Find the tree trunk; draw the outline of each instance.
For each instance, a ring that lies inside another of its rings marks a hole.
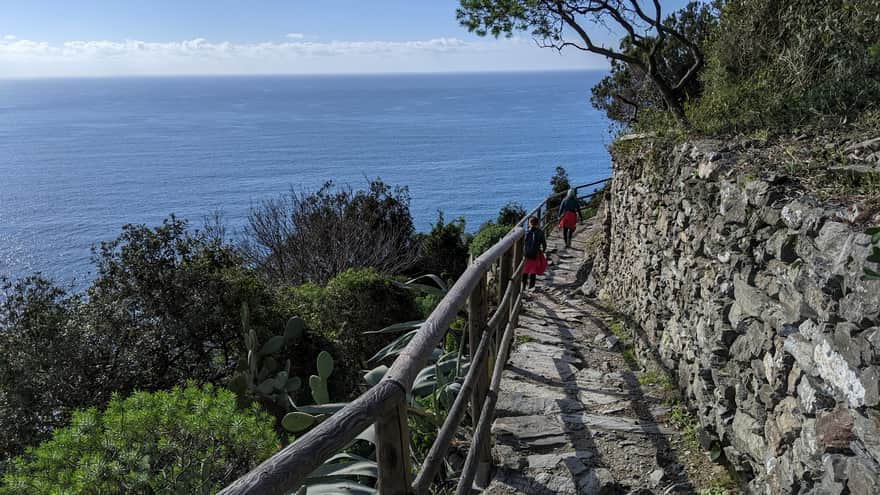
[[[688,127],[688,123],[684,111],[682,104],[679,100],[675,93],[663,79],[657,75],[655,75],[653,70],[649,70],[647,74],[660,91],[669,110],[679,123],[684,127]]]

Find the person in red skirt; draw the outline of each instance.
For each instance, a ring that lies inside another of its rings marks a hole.
[[[536,279],[536,275],[543,275],[548,264],[545,254],[547,248],[546,239],[543,231],[539,227],[539,220],[535,217],[529,217],[529,228],[525,235],[524,244],[524,255],[525,259],[522,278],[523,289],[535,287]]]
[[[560,219],[558,227],[562,229],[565,245],[567,247],[571,247],[572,240],[577,224],[579,218],[583,221],[583,215],[580,208],[580,204],[578,200],[574,189],[570,189],[561,204],[558,211],[558,215]]]

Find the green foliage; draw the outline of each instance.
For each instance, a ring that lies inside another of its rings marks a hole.
[[[867,110],[876,109],[880,96],[880,59],[877,55],[880,4],[874,0],[837,0],[818,2],[807,0],[732,0],[727,2],[707,48],[708,62],[702,78],[705,88],[704,97],[688,106],[688,114],[693,125],[700,131],[712,133],[768,128],[779,129],[816,124],[836,124]]]
[[[288,411],[293,402],[292,398],[302,388],[302,381],[291,369],[291,359],[283,357],[293,354],[292,350],[304,336],[304,322],[299,318],[290,318],[285,327],[283,335],[270,336],[265,342],[261,343],[256,333],[250,326],[249,306],[242,304],[241,318],[245,344],[245,350],[240,361],[239,370],[229,384],[229,388],[237,394],[239,405],[244,406],[256,398],[268,411],[274,412],[276,416]]]
[[[4,285],[0,311],[0,397],[0,461],[48,438],[55,427],[64,425],[73,409],[105,405],[114,391],[125,395],[137,390],[156,390],[184,384],[188,379],[218,384],[228,382],[244,349],[239,328],[239,308],[244,301],[252,308],[252,327],[261,339],[284,320],[273,311],[273,293],[252,271],[244,267],[236,251],[211,232],[188,229],[187,223],[172,216],[155,229],[140,225],[126,225],[117,239],[103,243],[93,252],[98,274],[85,297],[69,294],[38,276]]]
[[[316,191],[292,191],[278,198],[266,201],[251,210],[243,244],[243,253],[264,277],[278,284],[326,283],[336,275],[352,268],[371,267],[381,273],[393,275],[405,272],[418,261],[418,246],[415,241],[413,224],[409,206],[410,200],[409,192],[405,187],[391,186],[377,179],[369,182],[366,189],[354,190],[347,186],[339,187],[328,181]]]
[[[488,224],[483,225],[471,241],[469,247],[469,252],[471,256],[477,257],[487,250],[503,238],[510,231],[511,227],[507,225],[500,225],[490,222],[486,223]]]
[[[78,299],[39,275],[13,282],[3,281],[0,296],[0,404],[0,464],[8,457],[21,453],[26,446],[33,445],[46,438],[46,431],[66,423],[70,408],[90,406],[100,402],[100,395],[108,394],[117,383],[112,376],[92,364],[101,362],[102,350],[89,345],[90,333],[85,327],[71,322],[72,314],[79,303]]]
[[[610,60],[610,73],[592,88],[591,104],[595,108],[604,112],[609,119],[621,125],[623,129],[630,128],[637,131],[661,129],[679,124],[666,110],[666,103],[661,93],[643,68],[618,60]],[[680,10],[671,14],[664,19],[663,24],[680,33],[692,43],[702,47],[717,22],[721,0],[706,1],[692,1]],[[661,71],[668,80],[677,81],[683,79],[694,63],[692,54],[678,37],[671,37],[659,47],[657,56],[661,61]],[[702,91],[702,82],[698,77],[688,78],[677,91],[677,97],[683,101],[692,100],[699,97]],[[638,58],[645,58],[646,47],[635,46],[630,37],[624,37],[620,43],[620,52]],[[657,41],[652,35],[651,42]]]
[[[329,353],[322,351],[317,357],[317,365],[318,375],[310,375],[309,384],[313,398],[316,404],[321,405],[329,403],[328,381],[333,369],[333,360]]]
[[[120,374],[133,374],[125,391],[138,388],[156,389],[182,383],[189,379],[216,382],[229,377],[241,352],[239,312],[242,303],[247,302],[252,309],[253,324],[260,335],[268,331],[264,322],[281,322],[281,318],[271,313],[272,293],[253,273],[242,267],[242,260],[232,247],[220,244],[202,232],[189,230],[185,221],[172,216],[155,229],[140,225],[126,225],[118,239],[103,243],[95,253],[98,275],[88,292],[89,302],[83,309],[90,324],[101,333],[112,337],[119,356]]]
[[[277,450],[279,443],[272,429],[273,419],[254,408],[238,409],[232,392],[210,386],[188,386],[154,393],[138,392],[123,400],[115,395],[103,412],[93,408],[75,411],[69,426],[56,430],[51,439],[28,451],[9,465],[0,488],[0,494],[133,494],[171,493],[212,494],[254,467]]]
[[[496,221],[497,225],[502,225],[513,226],[524,217],[527,213],[521,204],[517,202],[511,201],[504,205],[499,211]]]
[[[445,280],[456,279],[463,273],[467,266],[468,259],[467,238],[464,219],[460,217],[445,224],[443,213],[438,210],[438,217],[430,232],[426,234],[419,234],[416,239],[422,249],[418,264],[410,271],[417,274],[426,273],[438,274]]]
[[[550,178],[551,194],[562,194],[567,192],[571,187],[570,179],[564,167],[556,166],[554,175]]]
[[[280,313],[301,315],[309,332],[320,335],[332,343],[332,347],[326,349],[334,355],[339,362],[329,387],[342,396],[346,396],[357,387],[359,371],[366,368],[367,360],[387,343],[387,337],[368,333],[398,322],[414,320],[420,316],[420,311],[415,301],[415,293],[400,286],[391,278],[381,275],[372,269],[349,269],[337,275],[324,287],[308,283],[298,287],[280,289],[279,294]]]
[[[416,297],[415,301],[419,311],[419,315],[422,319],[427,318],[436,307],[442,299],[442,296],[435,294],[424,294]]]

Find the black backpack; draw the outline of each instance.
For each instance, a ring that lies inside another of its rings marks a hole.
[[[524,245],[524,255],[526,258],[533,259],[538,257],[540,244],[540,232],[536,229],[530,229],[525,236]]]

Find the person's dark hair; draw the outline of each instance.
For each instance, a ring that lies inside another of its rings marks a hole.
[[[539,225],[539,221],[537,217],[533,216],[530,216],[528,222],[530,227],[536,227]]]

